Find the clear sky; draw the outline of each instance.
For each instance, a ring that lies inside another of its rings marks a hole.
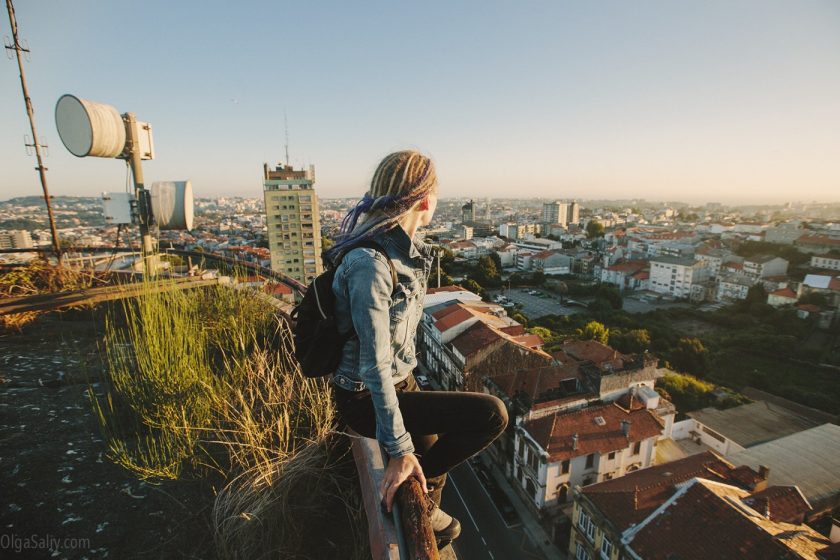
[[[261,196],[261,164],[284,159],[284,112],[288,113],[291,163],[316,165],[318,194],[327,197],[361,195],[378,160],[391,150],[415,146],[436,158],[443,196],[625,198],[744,201],[840,200],[840,2],[835,0],[609,1],[315,1],[30,1],[16,0],[18,24],[33,53],[26,70],[40,132],[49,142],[48,177],[54,195],[91,195],[125,188],[125,167],[123,161],[72,157],[61,144],[54,122],[55,101],[64,93],[111,104],[153,124],[157,158],[144,164],[146,182],[191,178],[196,196]],[[41,193],[33,157],[26,157],[22,139],[28,128],[15,62],[0,59],[0,198]],[[1,14],[0,35],[11,35],[6,13]]]

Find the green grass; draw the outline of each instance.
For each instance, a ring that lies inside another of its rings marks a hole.
[[[97,397],[91,386],[89,394],[109,450],[109,459],[147,480],[199,478],[218,490],[212,500],[214,537],[220,558],[305,557],[322,541],[313,531],[325,517],[347,511],[344,525],[356,527],[349,534],[354,543],[346,557],[363,557],[367,549],[358,494],[346,472],[336,468],[342,452],[333,429],[334,408],[326,380],[304,378],[293,358],[290,331],[263,296],[249,290],[235,290],[223,285],[208,288],[152,293],[119,304],[108,314],[102,348],[106,369],[104,397]]]

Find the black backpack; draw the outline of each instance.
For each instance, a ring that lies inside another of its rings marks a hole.
[[[335,296],[331,287],[340,261],[312,280],[306,291],[302,300],[291,312],[293,323],[294,354],[300,364],[303,375],[312,378],[333,374],[340,363],[344,344],[356,334],[352,328],[348,333],[339,333],[335,318]],[[381,246],[375,241],[369,239],[361,242],[344,253],[341,258],[350,250],[359,247],[371,248],[381,253],[387,259],[394,288],[397,286],[397,278],[393,263]]]

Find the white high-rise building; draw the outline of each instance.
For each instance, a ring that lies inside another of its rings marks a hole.
[[[272,171],[268,164],[264,164],[264,191],[266,220],[272,269],[306,284],[323,271],[321,256],[321,239],[317,197],[314,190],[314,166],[310,166],[308,170],[294,170],[291,165],[278,166]]]

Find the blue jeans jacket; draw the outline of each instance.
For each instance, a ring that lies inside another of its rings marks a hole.
[[[386,259],[380,252],[367,248],[356,248],[347,252],[336,272],[332,288],[336,296],[335,311],[339,332],[347,332],[353,327],[357,335],[345,343],[340,363],[332,382],[341,389],[354,392],[369,390],[375,410],[378,440],[392,458],[415,452],[410,435],[405,429],[394,386],[411,374],[417,363],[415,355],[415,335],[423,310],[423,302],[433,258],[433,246],[410,238],[400,225],[374,238],[392,260],[397,276],[397,286],[392,289],[392,276]]]

